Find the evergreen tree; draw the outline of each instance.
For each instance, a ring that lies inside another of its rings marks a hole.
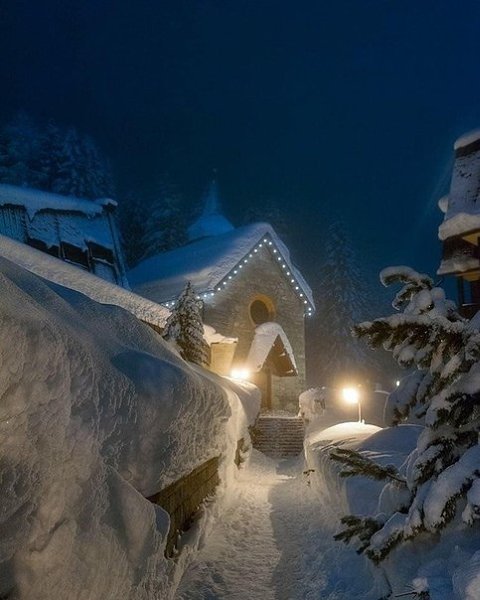
[[[80,135],[75,128],[70,128],[62,135],[62,140],[56,143],[55,161],[52,166],[54,170],[51,185],[51,190],[64,195],[92,199],[111,196],[113,192],[112,176],[108,163],[103,157],[91,137]]]
[[[351,238],[344,223],[337,221],[330,225],[325,239],[324,256],[318,275],[318,292],[315,299],[317,309],[313,324],[315,330],[311,352],[315,357],[315,368],[319,384],[331,386],[335,386],[351,378],[363,380],[373,378],[381,369],[372,351],[357,340],[352,338],[352,330],[355,324],[370,317],[375,309],[375,304],[364,274],[358,264],[351,243]]]
[[[85,189],[83,183],[83,166],[80,138],[75,128],[69,128],[63,137],[59,154],[56,174],[52,186],[52,191],[60,194],[81,197],[85,197]]]
[[[122,200],[119,204],[119,223],[125,257],[129,267],[135,266],[145,255],[145,248],[143,244],[145,225],[148,219],[148,208],[135,194],[131,193],[128,197]]]
[[[278,200],[274,200],[265,196],[264,198],[257,198],[255,205],[248,207],[243,218],[243,222],[245,225],[258,222],[267,222],[274,228],[276,232],[283,240],[288,241],[290,229],[290,225],[284,209],[280,208]]]
[[[39,167],[41,174],[41,188],[47,190],[53,190],[55,181],[58,175],[58,166],[62,158],[63,140],[64,134],[54,120],[50,120],[46,126],[41,136],[39,154]]]
[[[195,294],[190,282],[188,282],[184,290],[178,299],[172,312],[167,321],[163,335],[164,339],[175,342],[179,349],[182,357],[186,360],[200,365],[204,365],[208,363],[208,346],[204,338],[203,323],[202,323],[200,303],[196,298]]]
[[[42,179],[39,162],[39,154],[41,138],[39,130],[32,118],[26,113],[21,111],[5,126],[0,134],[0,182],[23,186],[41,187]]]
[[[111,168],[110,164],[102,154],[91,136],[83,136],[82,141],[82,149],[84,164],[86,195],[87,198],[99,198],[112,197],[115,193]]]
[[[147,203],[143,232],[140,244],[143,250],[142,259],[184,245],[186,241],[186,226],[181,207],[181,197],[175,187],[169,180],[168,175],[163,175]]]
[[[416,376],[397,398],[392,416],[394,425],[408,418],[412,411],[424,415],[426,426],[419,437],[417,446],[399,471],[377,466],[360,454],[335,452],[332,457],[346,466],[345,476],[361,474],[376,478],[383,477],[395,491],[396,505],[379,506],[379,513],[371,517],[345,516],[342,521],[346,528],[335,537],[348,543],[355,540],[358,552],[363,552],[374,562],[381,562],[395,546],[424,532],[438,533],[457,516],[458,508],[462,506],[461,519],[469,525],[480,518],[480,447],[478,437],[480,429],[480,334],[477,325],[462,318],[457,312],[454,304],[446,299],[443,290],[435,286],[430,278],[405,267],[384,269],[381,277],[385,285],[397,282],[405,284],[393,302],[394,309],[403,312],[356,326],[356,335],[367,339],[373,347],[383,346],[392,353],[401,366],[418,369]]]

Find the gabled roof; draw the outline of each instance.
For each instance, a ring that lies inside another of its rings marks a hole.
[[[245,365],[250,371],[257,372],[262,369],[267,359],[271,358],[277,369],[277,375],[288,376],[292,376],[297,374],[297,369],[293,352],[291,345],[283,329],[278,323],[272,322],[268,322],[258,326],[255,331],[254,339],[253,339]]]
[[[0,184],[0,206],[15,206],[24,207],[30,219],[34,217],[37,212],[48,210],[67,212],[78,212],[90,217],[102,214],[105,206],[116,206],[116,201],[109,199],[88,200],[70,196],[66,196],[31,188],[23,187],[7,184]]]
[[[146,259],[129,272],[128,277],[130,284],[137,293],[160,303],[169,303],[175,300],[183,290],[189,280],[197,293],[205,298],[210,294],[222,290],[248,260],[253,260],[260,247],[265,247],[270,251],[294,289],[305,305],[306,313],[311,314],[315,308],[311,290],[301,274],[292,263],[288,249],[268,223],[255,223],[223,234],[201,239],[180,248]]]

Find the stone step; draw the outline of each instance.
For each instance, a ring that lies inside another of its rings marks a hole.
[[[303,451],[304,431],[304,424],[302,420],[297,417],[290,417],[260,416],[257,421],[252,436],[253,446],[258,450],[271,457],[278,458],[298,455]]]

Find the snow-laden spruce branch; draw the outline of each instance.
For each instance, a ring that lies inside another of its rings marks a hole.
[[[331,458],[344,464],[343,476],[361,475],[386,481],[388,486],[395,486],[396,502],[385,512],[366,517],[347,515],[341,520],[345,527],[335,538],[356,544],[358,552],[364,553],[375,562],[380,562],[400,543],[415,538],[420,532],[437,532],[449,524],[457,514],[460,499],[464,500],[463,521],[469,524],[480,518],[480,447],[477,440],[480,427],[480,335],[477,328],[459,315],[454,304],[446,298],[443,290],[435,286],[431,278],[406,267],[393,267],[383,271],[381,277],[383,284],[403,283],[393,302],[396,314],[355,326],[355,335],[366,340],[373,347],[381,346],[392,353],[400,365],[417,370],[408,376],[389,400],[392,425],[397,425],[412,415],[425,417],[425,428],[418,439],[417,446],[398,471],[377,465],[365,456],[350,450],[335,451]]]
[[[372,460],[358,452],[345,448],[337,448],[330,453],[331,459],[344,465],[345,468],[340,472],[340,477],[349,477],[359,475],[365,476],[375,480],[382,480],[389,479],[403,485],[407,485],[404,477],[400,475],[396,467],[392,465],[381,466]]]

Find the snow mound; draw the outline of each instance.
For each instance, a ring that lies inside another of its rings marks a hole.
[[[49,281],[77,291],[100,303],[114,305],[124,308],[141,320],[157,326],[163,328],[170,313],[169,309],[92,274],[80,268],[67,263],[40,251],[2,235],[0,235],[0,256],[13,262],[23,268]]]
[[[0,285],[2,289],[0,359],[0,437],[2,441],[2,495],[0,501],[0,569],[0,596],[41,600],[83,598],[87,600],[127,599],[146,600],[171,597],[174,564],[164,559],[163,552],[169,524],[168,514],[145,499],[213,456],[223,456],[221,476],[224,486],[232,478],[236,440],[245,436],[259,405],[258,395],[250,388],[237,386],[182,361],[155,332],[120,307],[101,305],[76,292],[40,278],[0,257]]]

